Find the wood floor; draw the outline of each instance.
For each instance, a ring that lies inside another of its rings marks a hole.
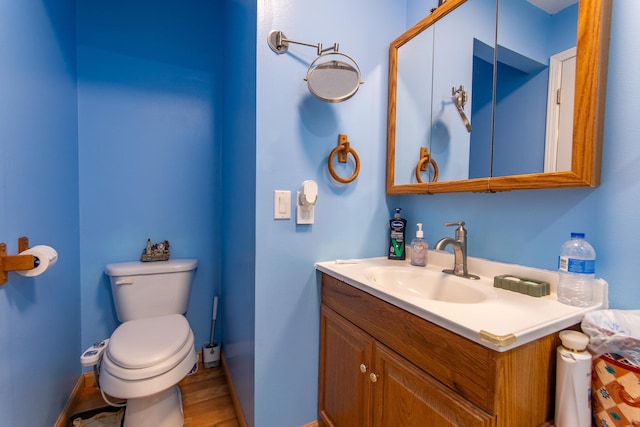
[[[241,427],[236,415],[229,387],[222,367],[205,369],[199,361],[198,370],[195,374],[188,376],[179,383],[182,394],[184,414],[185,418],[184,427]],[[81,389],[76,400],[71,406],[69,412],[71,414],[82,412],[106,406],[99,391],[95,386],[92,375],[86,375],[86,386]],[[114,403],[118,401],[114,399]]]

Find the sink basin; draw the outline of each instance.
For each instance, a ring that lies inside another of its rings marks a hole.
[[[481,291],[477,285],[469,284],[467,279],[436,271],[412,267],[385,267],[383,268],[373,268],[367,271],[368,278],[389,293],[401,297],[411,297],[449,303],[466,304],[476,304],[487,300],[486,294]]]

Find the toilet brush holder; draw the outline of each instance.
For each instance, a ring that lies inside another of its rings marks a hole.
[[[220,343],[216,342],[213,343],[205,344],[202,350],[203,358],[203,362],[204,368],[213,368],[219,366],[220,362]]]

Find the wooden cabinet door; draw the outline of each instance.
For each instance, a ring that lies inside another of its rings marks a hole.
[[[374,352],[374,363],[373,372],[376,376],[376,382],[372,384],[373,406],[372,427],[425,427],[429,426],[448,427],[484,427],[495,426],[495,418],[485,412],[439,382],[429,375],[389,349],[377,343]]]
[[[326,425],[332,427],[368,427],[370,423],[370,365],[373,347],[373,338],[328,308],[322,305],[321,316],[319,409],[320,416]]]

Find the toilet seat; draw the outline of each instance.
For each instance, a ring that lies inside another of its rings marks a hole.
[[[155,377],[171,370],[187,357],[190,353],[194,352],[194,339],[193,334],[185,317],[179,313],[165,316],[128,321],[120,325],[113,333],[104,354],[102,362],[103,368],[115,377],[128,381],[142,380]]]

